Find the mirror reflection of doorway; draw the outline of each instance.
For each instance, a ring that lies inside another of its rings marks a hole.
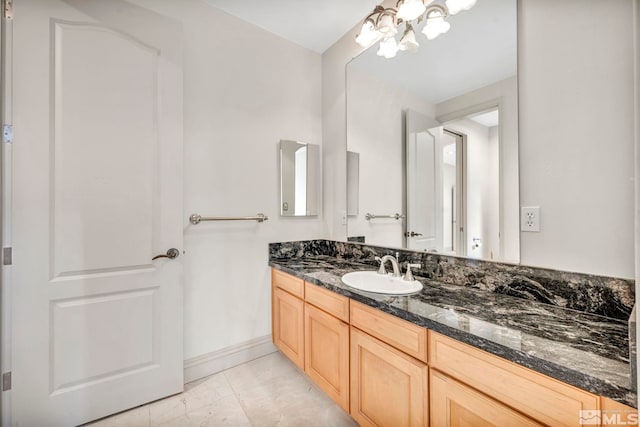
[[[417,112],[408,110],[406,114],[406,196],[407,218],[405,233],[406,247],[416,250],[435,252],[481,259],[501,259],[500,172],[499,110],[495,108],[469,114],[442,124]]]
[[[451,209],[461,208],[460,213],[465,218],[455,220],[465,232],[457,234],[453,232],[449,233],[453,242],[453,253],[473,258],[490,259],[501,259],[501,247],[500,236],[501,224],[500,205],[502,196],[500,192],[500,142],[499,109],[495,107],[488,110],[479,111],[445,123],[444,128],[444,171],[449,166],[446,159],[451,158],[453,149],[446,149],[447,140],[450,146],[456,141],[455,148],[463,147],[463,156],[456,152],[456,162],[463,161],[463,167],[456,166],[456,170],[462,171],[463,177],[458,177],[457,183],[464,182],[464,189],[457,185],[454,191],[461,194],[456,194],[456,200]],[[445,208],[444,215],[453,216]],[[444,223],[445,228],[450,223]]]

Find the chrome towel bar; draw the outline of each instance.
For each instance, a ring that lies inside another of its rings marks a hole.
[[[269,220],[268,216],[262,213],[259,213],[254,216],[242,217],[204,217],[198,214],[192,214],[189,218],[190,222],[195,225],[203,221],[247,221],[252,220],[256,221],[260,223]]]
[[[376,215],[368,213],[366,214],[365,215],[365,219],[368,221],[372,219],[381,218],[392,218],[398,220],[402,218],[405,218],[405,215],[397,213],[390,215]]]

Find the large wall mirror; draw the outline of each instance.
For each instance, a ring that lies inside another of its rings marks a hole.
[[[303,142],[287,140],[281,140],[279,145],[280,157],[280,212],[281,216],[289,217],[293,216],[297,217],[312,216],[318,215],[320,195],[320,146],[313,144],[308,144]]]
[[[418,33],[419,48],[415,53],[401,52],[392,59],[377,56],[377,43],[347,64],[347,149],[352,157],[357,155],[358,172],[348,171],[348,189],[356,188],[357,200],[348,200],[348,238],[369,244],[436,252],[472,258],[519,262],[518,126],[517,71],[517,0],[481,0],[470,10],[450,17],[451,30],[432,41]],[[350,199],[355,191],[348,191]]]

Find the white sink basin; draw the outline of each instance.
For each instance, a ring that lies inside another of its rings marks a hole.
[[[342,276],[342,280],[346,285],[363,291],[387,294],[393,294],[397,295],[414,293],[422,290],[423,286],[419,281],[406,281],[401,278],[394,277],[390,274],[384,275],[379,274],[375,271],[358,271],[345,274]]]

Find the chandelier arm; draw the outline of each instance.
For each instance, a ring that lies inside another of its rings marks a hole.
[[[437,10],[441,12],[442,16],[442,18],[446,18],[450,15],[447,7],[443,5],[435,3],[433,3],[428,6],[427,7],[423,15],[424,15],[426,20],[430,19],[429,14],[435,10]]]
[[[377,5],[372,12],[368,15],[366,17],[363,22],[370,20],[375,24],[376,20],[377,19],[373,19],[376,14],[380,14],[381,12],[385,10],[385,9],[383,6],[379,5]]]
[[[386,15],[391,16],[397,28],[403,21],[402,19],[398,18],[397,17],[397,10],[394,8],[382,8],[382,9],[377,17],[375,21],[375,26],[377,27],[381,18]],[[377,6],[376,8],[380,7],[381,6]]]

